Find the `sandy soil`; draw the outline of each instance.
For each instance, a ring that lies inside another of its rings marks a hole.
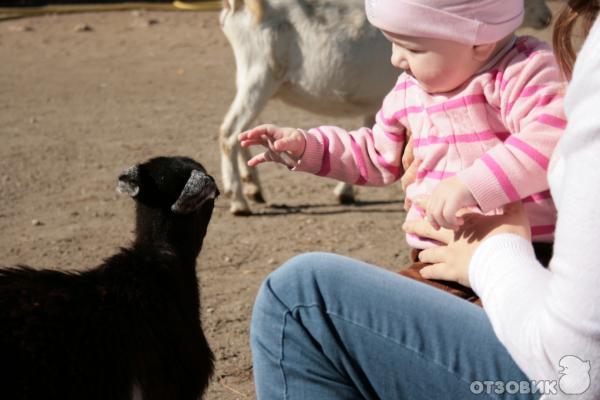
[[[215,176],[219,176],[218,126],[234,94],[234,61],[229,46],[217,25],[217,12],[193,13],[129,12],[45,16],[0,22],[0,265],[22,264],[68,270],[92,267],[132,239],[132,201],[115,193],[115,178],[123,168],[156,155],[188,155],[202,162]],[[383,188],[359,188],[360,205],[338,206],[332,195],[333,182],[302,174],[293,174],[276,165],[260,166],[268,205],[254,205],[255,215],[248,217],[231,217],[226,198],[219,199],[199,263],[205,331],[217,358],[217,370],[206,399],[254,399],[251,362],[247,336],[253,299],[262,279],[284,261],[298,253],[317,250],[336,252],[396,270],[407,262],[406,248],[400,229],[404,216],[400,185]],[[322,118],[272,101],[259,120],[307,128],[324,122],[354,128],[359,120]]]

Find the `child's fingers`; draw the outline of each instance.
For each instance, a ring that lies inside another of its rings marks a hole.
[[[442,213],[443,219],[440,223],[442,227],[449,229],[456,230],[461,226],[463,222],[462,218],[457,217],[457,210],[453,207],[447,203],[445,203],[444,208]]]
[[[444,229],[437,230],[432,226],[430,222],[422,219],[418,219],[416,220],[408,221],[403,224],[402,228],[406,233],[410,233],[418,236],[427,238],[435,240],[443,243],[447,243],[453,238],[454,234],[452,231]]]
[[[437,231],[442,227],[439,222],[434,218],[436,217],[430,217],[428,214],[427,219],[428,223]]]
[[[420,195],[413,199],[413,203],[417,206],[423,210],[427,210],[427,209],[429,202],[430,196],[426,195]]]
[[[426,218],[429,223],[435,228],[433,229],[439,230],[441,226],[445,226],[446,222],[443,215],[444,203],[434,197],[428,203],[426,214]]]
[[[263,140],[259,139],[244,139],[240,140],[240,145],[243,147],[249,147],[255,145],[263,145],[265,144]]]
[[[262,163],[269,161],[266,156],[267,152],[263,152],[255,156],[248,160],[247,165],[251,167],[254,167]]]
[[[256,140],[261,138],[266,135],[266,136],[271,137],[276,133],[279,128],[272,124],[263,124],[241,133],[238,137],[238,140],[242,141],[247,140]]]
[[[301,137],[293,136],[288,136],[275,141],[273,144],[275,150],[279,152],[288,151],[294,155],[298,155],[299,150],[303,150],[303,143],[301,143]]]

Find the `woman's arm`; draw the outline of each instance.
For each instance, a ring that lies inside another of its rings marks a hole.
[[[558,216],[553,257],[548,272],[537,265],[530,244],[524,239],[510,235],[500,235],[486,240],[476,251],[470,265],[470,282],[480,296],[498,336],[523,370],[532,378],[557,379],[560,358],[569,355],[574,355],[585,361],[591,361],[593,383],[600,381],[600,130],[600,23],[596,24],[578,58],[573,79],[567,93],[566,109],[569,122],[566,134],[559,144],[559,158],[550,177],[552,193],[558,209]],[[596,383],[595,392],[600,393],[599,383]]]

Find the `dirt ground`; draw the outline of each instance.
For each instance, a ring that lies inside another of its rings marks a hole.
[[[116,177],[123,168],[156,155],[188,155],[202,162],[211,173],[219,177],[218,126],[234,94],[235,65],[231,51],[219,28],[217,13],[124,12],[44,16],[0,22],[0,265],[24,264],[65,270],[82,269],[96,265],[132,239],[133,217],[131,200],[115,192]],[[339,253],[396,270],[408,261],[401,228],[404,215],[400,185],[383,188],[359,188],[359,205],[339,206],[332,195],[333,182],[307,175],[289,173],[285,168],[270,164],[260,167],[268,205],[253,205],[256,214],[247,218],[229,215],[227,198],[219,198],[197,271],[202,285],[202,302],[205,330],[217,359],[217,370],[206,399],[239,399],[254,398],[248,331],[253,299],[262,280],[278,265],[298,253],[319,250]],[[325,123],[355,128],[360,120],[323,118],[272,101],[259,120],[306,128]],[[535,33],[547,39],[549,30]]]

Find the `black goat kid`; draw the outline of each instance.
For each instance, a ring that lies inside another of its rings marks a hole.
[[[119,178],[118,189],[136,199],[136,241],[93,269],[76,273],[32,269],[24,266],[0,269],[0,399],[5,400],[111,400],[132,399],[155,400],[196,400],[202,397],[213,370],[213,356],[202,330],[199,308],[199,291],[196,273],[196,259],[201,249],[218,192],[216,184],[201,165],[189,158],[175,157],[159,157],[128,169]]]

